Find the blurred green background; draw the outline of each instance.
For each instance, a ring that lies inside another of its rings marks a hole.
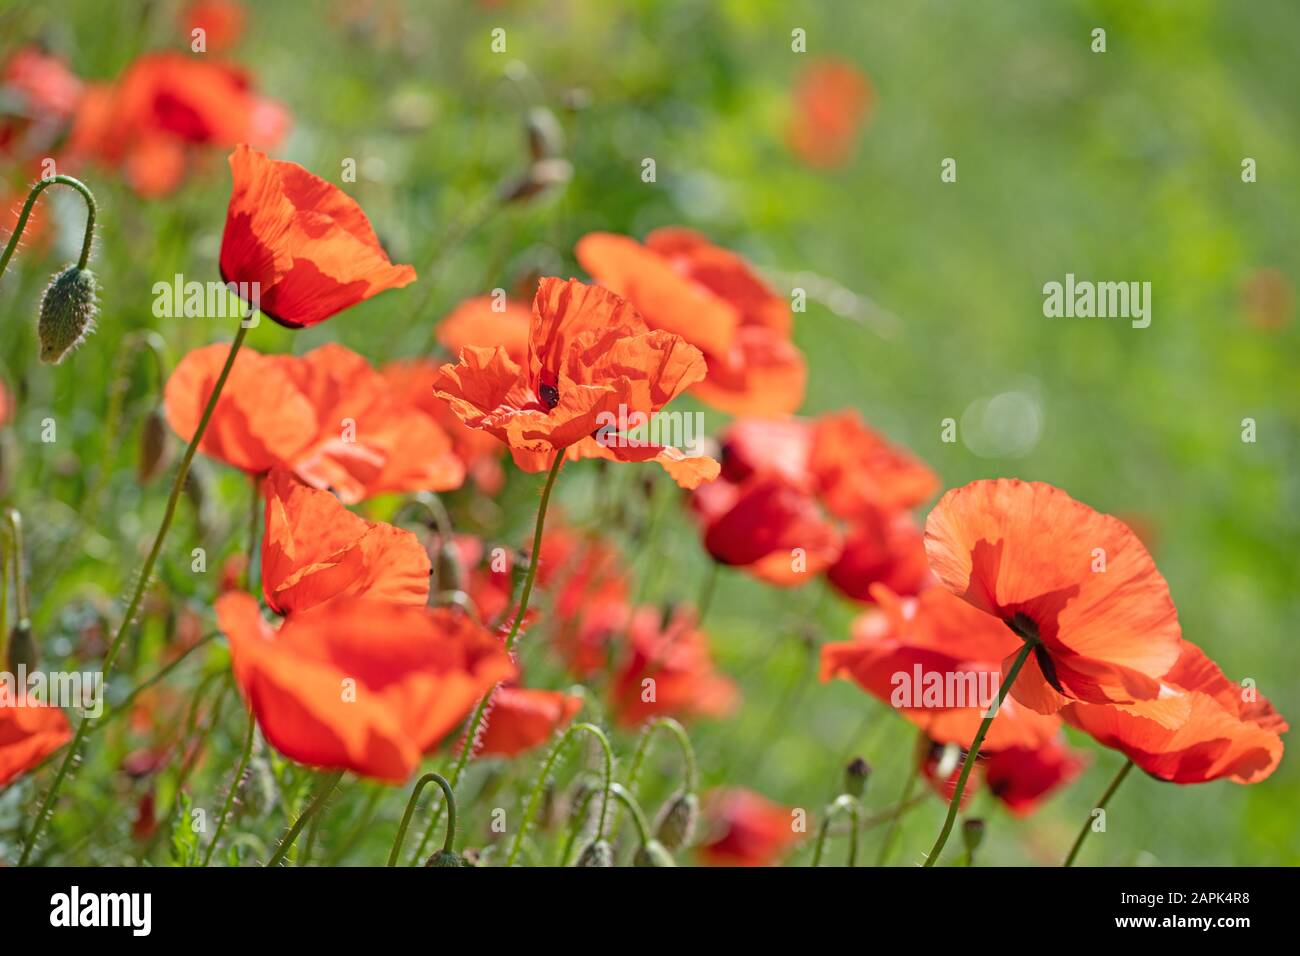
[[[248,339],[258,351],[301,351],[335,339],[377,361],[430,352],[435,321],[462,298],[514,283],[530,271],[580,276],[572,244],[594,228],[642,235],[661,224],[689,225],[748,256],[784,291],[795,283],[820,290],[794,328],[810,367],[807,414],[849,406],[932,465],[948,487],[995,475],[1047,481],[1141,529],[1172,589],[1184,630],[1236,680],[1250,676],[1288,719],[1300,715],[1300,654],[1294,634],[1300,573],[1300,383],[1294,298],[1300,206],[1300,7],[1290,0],[997,3],[598,2],[374,2],[249,4],[247,33],[231,54],[294,119],[278,154],[337,182],[342,158],[358,160],[359,180],[344,187],[361,202],[396,261],[414,263],[422,281],[301,334],[264,322]],[[157,328],[173,365],[188,350],[232,334],[209,319],[154,320],[150,286],[175,274],[213,280],[229,188],[223,151],[214,151],[174,196],[142,201],[109,172],[83,171],[99,198],[101,223],[94,264],[102,289],[100,331],[61,368],[36,363],[35,306],[50,273],[76,255],[82,212],[74,197],[47,195],[65,225],[54,250],[18,257],[0,285],[0,353],[18,412],[4,433],[5,499],[27,519],[36,629],[51,660],[75,654],[82,633],[111,621],[161,513],[167,479],[142,488],[134,481],[135,430],[106,451],[104,417],[115,348],[129,329]],[[692,725],[707,784],[738,784],[815,813],[837,793],[843,765],[856,754],[873,764],[868,810],[892,804],[911,760],[911,727],[849,683],[818,684],[815,644],[844,638],[855,608],[816,584],[786,593],[725,572],[708,623],[719,665],[740,682],[744,705],[732,720]],[[1297,762],[1291,754],[1265,784],[1173,787],[1135,774],[1110,806],[1107,833],[1093,835],[1081,861],[1122,865],[1300,863]],[[185,49],[174,3],[4,2],[0,15],[3,52],[40,40],[86,79],[109,80],[145,49]],[[794,80],[811,58],[846,58],[871,77],[875,106],[848,165],[824,172],[801,165],[783,142]],[[1073,734],[1092,761],[1084,775],[1030,818],[1014,821],[983,794],[972,809],[989,817],[983,863],[1057,863],[1122,758]],[[131,860],[132,781],[102,782],[128,743],[94,748],[55,817],[52,858],[96,863]],[[688,515],[670,504],[655,529],[616,527],[649,601],[695,597],[706,563]],[[563,191],[479,217],[499,185],[526,164],[523,116],[534,105],[559,115],[575,176]],[[344,862],[382,862],[406,794],[358,783],[338,796],[320,840]],[[196,521],[185,512],[171,538],[135,655],[147,663],[185,603],[209,623],[216,576],[188,573]],[[1151,282],[1154,320],[1142,331],[1121,320],[1044,318],[1041,287],[1066,276]],[[204,461],[211,531],[226,554],[242,550],[248,488],[229,468]],[[643,477],[670,491],[648,468],[599,472],[588,463],[565,471],[559,501],[575,521],[588,515],[596,481],[634,497]],[[482,530],[520,546],[531,528],[538,479],[514,474]],[[222,793],[245,726],[234,704],[209,742],[219,755],[194,771],[195,793]],[[894,862],[919,862],[944,813],[937,798],[906,818]],[[1292,294],[1269,316],[1243,304],[1243,289],[1264,270]],[[11,834],[40,791],[31,778],[0,794],[0,832]],[[536,754],[504,774],[481,767],[470,782],[517,788],[535,773]],[[107,452],[106,507],[92,532],[79,525]],[[129,393],[135,422],[158,393],[144,361]],[[487,811],[466,811],[464,843],[482,844]],[[530,660],[534,682],[562,686],[560,674]],[[808,54],[790,52],[793,28],[807,30]],[[1242,158],[1258,161],[1258,183],[1241,182]],[[492,28],[507,29],[507,53],[490,51]],[[957,159],[957,183],[939,181],[944,157]],[[55,444],[38,440],[46,416],[59,423]],[[657,183],[641,182],[642,158],[656,158]],[[945,418],[959,422],[959,441],[940,441]],[[1107,30],[1107,52],[1090,51],[1093,28]],[[1257,421],[1257,442],[1240,440],[1246,417]]]

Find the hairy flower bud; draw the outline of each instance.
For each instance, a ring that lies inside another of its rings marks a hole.
[[[655,836],[669,850],[677,850],[691,841],[699,815],[699,800],[695,794],[678,792],[667,800],[660,810],[655,825]]]
[[[463,858],[454,852],[443,850],[439,850],[428,859],[425,864],[425,868],[450,867],[467,867],[471,865]]]
[[[166,464],[166,447],[167,427],[160,411],[155,408],[146,417],[142,427],[137,465],[137,482],[142,485],[148,483],[162,471]]]
[[[652,839],[638,849],[634,857],[634,866],[641,867],[675,867],[676,863],[667,848],[661,842]]]
[[[614,867],[614,856],[612,848],[608,841],[602,840],[595,840],[584,849],[577,862],[577,867]]]
[[[53,277],[45,291],[41,303],[38,327],[41,361],[51,364],[58,364],[94,330],[94,318],[97,310],[95,276],[90,270],[71,266]]]

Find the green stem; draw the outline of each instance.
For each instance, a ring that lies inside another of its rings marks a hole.
[[[242,783],[244,774],[251,756],[256,726],[256,720],[251,710],[248,716],[248,728],[241,756],[231,785],[224,801],[213,838],[205,853],[202,866],[207,867],[218,844],[237,792]]]
[[[920,773],[920,758],[918,750],[918,759],[914,761],[906,780],[903,792],[889,820],[889,826],[886,831],[876,859],[875,866],[880,867],[885,865],[892,850],[902,815],[902,809],[907,806],[913,790]],[[918,747],[924,744],[924,732],[921,732]]]
[[[715,561],[710,561],[701,585],[701,590],[696,602],[697,610],[696,625],[701,626],[711,605],[721,565]]]
[[[257,558],[257,547],[259,523],[259,519],[261,512],[262,498],[260,492],[260,478],[256,475],[250,475],[251,497],[249,519],[249,529],[248,547],[246,561],[246,574],[247,590],[256,594],[254,570],[254,563]]]
[[[612,783],[609,788],[610,794],[618,800],[630,813],[634,821],[640,846],[645,847],[651,840],[651,832],[648,822],[640,805],[628,790],[620,784]]]
[[[831,822],[837,813],[847,813],[851,819],[851,827],[849,833],[849,850],[847,864],[848,868],[856,866],[862,809],[859,801],[850,794],[841,794],[828,808],[819,829],[811,865],[815,868],[821,865],[821,861]]]
[[[90,189],[81,181],[67,175],[57,175],[39,180],[34,184],[23,206],[11,236],[0,258],[0,277],[4,274],[25,228],[36,200],[45,189],[56,183],[69,186],[77,190],[83,197],[87,206],[87,216],[81,253],[78,263],[78,269],[85,269],[90,255],[97,209],[95,198]]]
[[[282,839],[271,857],[265,865],[267,868],[277,866],[281,863],[304,826],[318,813],[343,776],[344,770],[339,770],[325,776],[317,788],[309,805],[295,821]]]
[[[1108,802],[1135,765],[1130,758],[1123,766],[1112,780],[1100,799],[1095,809],[1104,810]],[[1091,829],[1093,819],[1091,813],[1084,823],[1067,857],[1063,863],[1063,867],[1071,867],[1075,861],[1082,845]]]
[[[952,830],[960,805],[967,781],[978,756],[980,748],[991,724],[1021,669],[1038,643],[1037,639],[1027,639],[1000,687],[995,708],[982,721],[966,757],[953,794],[943,826],[924,864],[926,868],[934,866]]]
[[[456,808],[454,792],[449,782],[441,774],[431,772],[423,775],[417,782],[407,803],[388,861],[387,866],[394,867],[399,859],[403,842],[418,799],[427,784],[435,781],[443,791],[448,809],[448,822],[442,852],[447,853],[453,852],[456,828]]]
[[[172,661],[131,690],[126,697],[99,720],[88,733],[92,733],[107,724],[121,714],[129,713],[131,705],[140,694],[166,677],[195,651],[219,636],[221,632],[210,632],[202,637]]]
[[[670,717],[658,717],[647,723],[640,734],[627,774],[627,786],[630,794],[635,794],[639,774],[648,755],[651,744],[657,731],[664,730],[675,738],[682,753],[685,767],[684,793],[694,793],[698,787],[698,772],[695,754],[687,732],[680,722]],[[615,834],[619,831],[620,819],[617,808],[611,830]]]
[[[522,847],[523,840],[529,824],[536,813],[546,782],[565,746],[580,732],[588,733],[597,739],[603,751],[603,778],[601,807],[596,836],[597,841],[603,837],[607,818],[610,790],[613,783],[613,757],[611,747],[605,733],[591,723],[578,723],[569,728],[554,745],[531,792],[522,821],[517,831],[507,859],[507,865],[512,867]]]
[[[173,520],[189,469],[215,409],[218,400],[249,327],[242,321],[231,345],[224,365],[216,381],[198,425],[178,468],[159,529],[138,578],[134,592],[111,645],[102,664],[103,680],[107,683],[113,664],[121,649],[139,607],[165,538]],[[26,865],[51,812],[60,789],[71,767],[74,757],[89,728],[90,721],[83,719],[79,724],[65,757],[58,769],[25,842],[19,865]]]
[[[21,516],[15,508],[5,508],[5,517],[9,525],[13,544],[13,577],[16,595],[16,623],[20,628],[29,623],[28,595],[24,555],[24,545]]]

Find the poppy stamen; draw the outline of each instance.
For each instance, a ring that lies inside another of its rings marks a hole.
[[[538,391],[539,397],[548,409],[554,409],[559,403],[559,391],[556,385],[543,383],[539,385]]]

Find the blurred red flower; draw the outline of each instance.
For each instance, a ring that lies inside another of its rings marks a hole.
[[[704,802],[704,840],[698,849],[702,863],[713,866],[772,866],[778,864],[783,856],[799,839],[799,834],[795,832],[793,810],[770,801],[755,792],[742,788],[729,788],[710,792]]]
[[[1265,780],[1276,768],[1284,751],[1281,735],[1290,728],[1267,700],[1227,679],[1219,667],[1196,646],[1184,640],[1177,662],[1164,677],[1160,698],[1122,706],[1070,703],[1061,712],[1066,721],[1095,737],[1101,744],[1122,751],[1139,767],[1157,779],[1186,784],[1225,778],[1242,784]]]
[[[348,770],[377,779],[401,783],[416,769],[423,754],[454,729],[491,687],[516,675],[516,669],[499,640],[458,610],[435,610],[357,598],[342,598],[290,616],[277,631],[265,622],[252,595],[232,592],[217,599],[218,624],[229,640],[235,678],[267,740],[284,755],[307,766]]]
[[[281,325],[291,328],[310,327],[385,290],[404,287],[417,279],[413,267],[391,263],[359,205],[343,191],[292,163],[274,160],[241,143],[230,157],[233,185],[220,257],[222,280],[240,285],[256,283],[259,300],[252,304]]]
[[[793,413],[803,402],[807,373],[802,353],[790,341],[792,318],[789,303],[770,289],[740,256],[714,245],[698,233],[682,228],[665,228],[649,233],[644,246],[628,237],[602,232],[585,235],[574,249],[578,260],[597,280],[634,304],[651,327],[677,334],[704,352],[708,375],[691,390],[703,402],[732,414],[773,415]]]
[[[464,483],[464,466],[454,453],[451,440],[432,418],[398,396],[364,358],[337,344],[327,344],[302,356],[263,355],[245,347],[238,354],[200,446],[202,452],[252,474],[262,474],[277,466],[288,468],[313,487],[332,489],[346,505],[386,492],[453,489]],[[192,351],[177,365],[167,383],[164,396],[167,421],[183,440],[192,438],[229,348],[219,343]]]
[[[1086,761],[1066,745],[1059,736],[1044,744],[1031,748],[1014,747],[987,753],[987,760],[982,749],[980,763],[985,781],[991,793],[1015,815],[1023,816],[1033,812],[1047,797],[1076,778],[1086,765]]]
[[[265,531],[262,546],[262,573],[264,594],[269,607],[281,614],[297,613],[340,597],[360,597],[423,607],[428,599],[431,564],[422,544],[414,534],[387,524],[368,521],[347,510],[332,493],[307,486],[289,472],[275,468],[265,480]]]
[[[190,151],[196,147],[232,147],[246,142],[266,149],[279,143],[288,126],[288,115],[280,106],[253,93],[248,75],[241,69],[204,56],[194,57],[172,52],[155,52],[139,56],[114,83],[88,86],[79,103],[70,148],[73,155],[89,157],[106,166],[123,169],[128,182],[139,194],[150,197],[165,195],[175,189],[184,177]]]
[[[435,389],[468,426],[489,432],[507,444],[518,465],[529,472],[549,468],[555,452],[565,452],[570,458],[599,457],[622,461],[658,461],[682,486],[693,487],[717,475],[717,463],[707,457],[687,458],[674,448],[627,438],[614,424],[635,416],[648,418],[704,375],[704,361],[698,350],[677,336],[648,329],[632,306],[608,291],[573,280],[543,278],[534,303],[526,361],[521,367],[501,348],[463,347],[458,364],[443,365]]]
[[[1036,647],[1010,691],[1016,700],[1042,713],[1053,713],[1072,700],[1094,703],[1127,703],[1155,698],[1161,693],[1161,678],[1178,659],[1181,648],[1180,629],[1168,587],[1141,541],[1119,520],[1092,510],[1051,485],[1009,479],[979,481],[946,493],[926,521],[925,542],[931,566],[943,585],[975,607],[992,615]],[[1004,674],[1019,649],[1004,658]]]
[[[706,635],[697,627],[694,610],[680,606],[669,613],[666,620],[659,608],[641,607],[632,612],[629,620],[626,647],[609,690],[609,705],[615,721],[624,727],[633,727],[652,717],[660,715],[721,717],[731,713],[738,701],[738,692],[733,682],[715,669]]]
[[[464,300],[437,325],[436,339],[455,359],[459,357],[461,349],[467,346],[483,348],[502,347],[513,362],[523,364],[527,354],[532,317],[531,309],[514,302],[502,300],[499,312],[495,299],[489,295]]]
[[[854,64],[834,58],[822,58],[812,61],[795,82],[792,111],[786,138],[790,148],[801,161],[815,168],[830,168],[843,165],[850,159],[858,133],[869,119],[874,103],[875,93],[868,77]]]
[[[0,706],[0,788],[37,766],[46,758],[71,740],[72,734],[68,721],[60,709],[27,700],[24,689],[15,692],[23,694],[22,700],[6,699]]]
[[[205,51],[209,53],[220,52],[234,45],[244,33],[246,14],[243,5],[233,0],[193,0],[182,11],[182,25],[187,41],[193,42],[195,29],[203,30]]]
[[[79,78],[69,70],[62,60],[33,46],[25,46],[14,51],[0,71],[0,156],[28,158],[47,153],[62,133],[66,123],[72,116],[81,97],[83,87]]]
[[[582,706],[582,698],[563,692],[504,686],[493,692],[487,724],[474,751],[476,756],[514,756],[545,743],[560,728],[570,721]]]

